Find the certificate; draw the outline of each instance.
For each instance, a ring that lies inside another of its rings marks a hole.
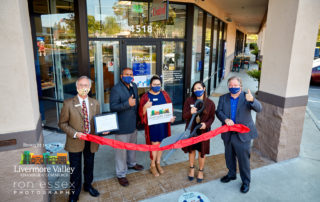
[[[107,114],[103,114],[94,116],[95,132],[96,134],[100,134],[104,132],[108,132],[117,130],[119,129],[117,113],[109,113]]]
[[[172,104],[173,103],[167,103],[169,104],[156,105],[149,108],[147,110],[148,126],[162,123],[166,123],[170,122],[171,118],[173,117]]]

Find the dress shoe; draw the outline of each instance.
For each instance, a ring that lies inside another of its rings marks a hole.
[[[141,165],[137,164],[136,165],[132,167],[128,167],[128,169],[133,169],[139,171],[143,170],[145,168]]]
[[[71,199],[69,198],[68,202],[77,202],[79,200],[77,199]]]
[[[129,182],[126,177],[121,177],[123,178],[117,178],[120,185],[125,187],[129,185]]]
[[[100,195],[100,194],[96,189],[91,186],[89,188],[84,186],[84,191],[89,192],[90,195],[94,197],[96,197]]]
[[[193,176],[189,176],[188,174],[188,180],[191,181],[194,179],[194,173]],[[190,173],[192,169],[193,171],[194,167],[194,166],[191,167],[190,165]]]
[[[243,193],[247,193],[249,190],[250,185],[248,184],[243,183],[240,189],[241,192]]]
[[[197,183],[201,183],[203,180],[203,178],[201,178],[197,177]],[[198,171],[203,173],[203,169],[201,170],[199,169]]]
[[[221,182],[226,183],[230,182],[232,180],[236,180],[236,176],[232,177],[229,177],[228,175],[225,176],[220,179]]]

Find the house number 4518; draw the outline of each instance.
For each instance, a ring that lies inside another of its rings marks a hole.
[[[143,25],[144,26],[138,25],[134,25],[130,26],[130,32],[135,32],[139,33],[142,32],[147,33],[145,32],[152,33],[152,26],[150,25],[147,26]]]

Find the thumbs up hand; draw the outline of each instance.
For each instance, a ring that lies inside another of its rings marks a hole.
[[[246,100],[249,102],[253,102],[254,98],[253,95],[252,95],[250,90],[248,89],[246,96]]]
[[[152,106],[152,102],[149,100],[151,99],[149,99],[144,106],[145,109],[150,108]]]

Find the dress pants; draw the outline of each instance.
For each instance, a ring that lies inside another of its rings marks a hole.
[[[228,176],[231,177],[235,177],[236,175],[236,157],[238,160],[240,173],[240,177],[241,177],[243,183],[248,184],[249,184],[251,179],[250,176],[250,155],[251,141],[243,142],[240,139],[236,133],[232,133],[230,137],[229,141],[224,141],[225,149],[225,157],[227,168],[229,169]]]
[[[131,167],[135,166],[136,164],[136,151],[132,150],[116,149],[115,150],[115,159],[116,175],[119,179],[120,178],[126,177],[128,166]],[[137,143],[137,131],[136,129],[133,133],[125,134],[116,134],[115,136],[115,140],[116,140],[128,143]]]
[[[69,152],[69,155],[70,167],[75,169],[71,175],[70,173],[70,199],[72,199],[77,200],[81,191],[82,179],[81,169],[82,165],[82,155],[83,153],[84,163],[84,186],[89,188],[91,185],[93,180],[94,158],[94,153],[91,153],[90,148],[90,143],[89,141],[85,141],[85,147],[83,151],[74,153],[75,152]]]

